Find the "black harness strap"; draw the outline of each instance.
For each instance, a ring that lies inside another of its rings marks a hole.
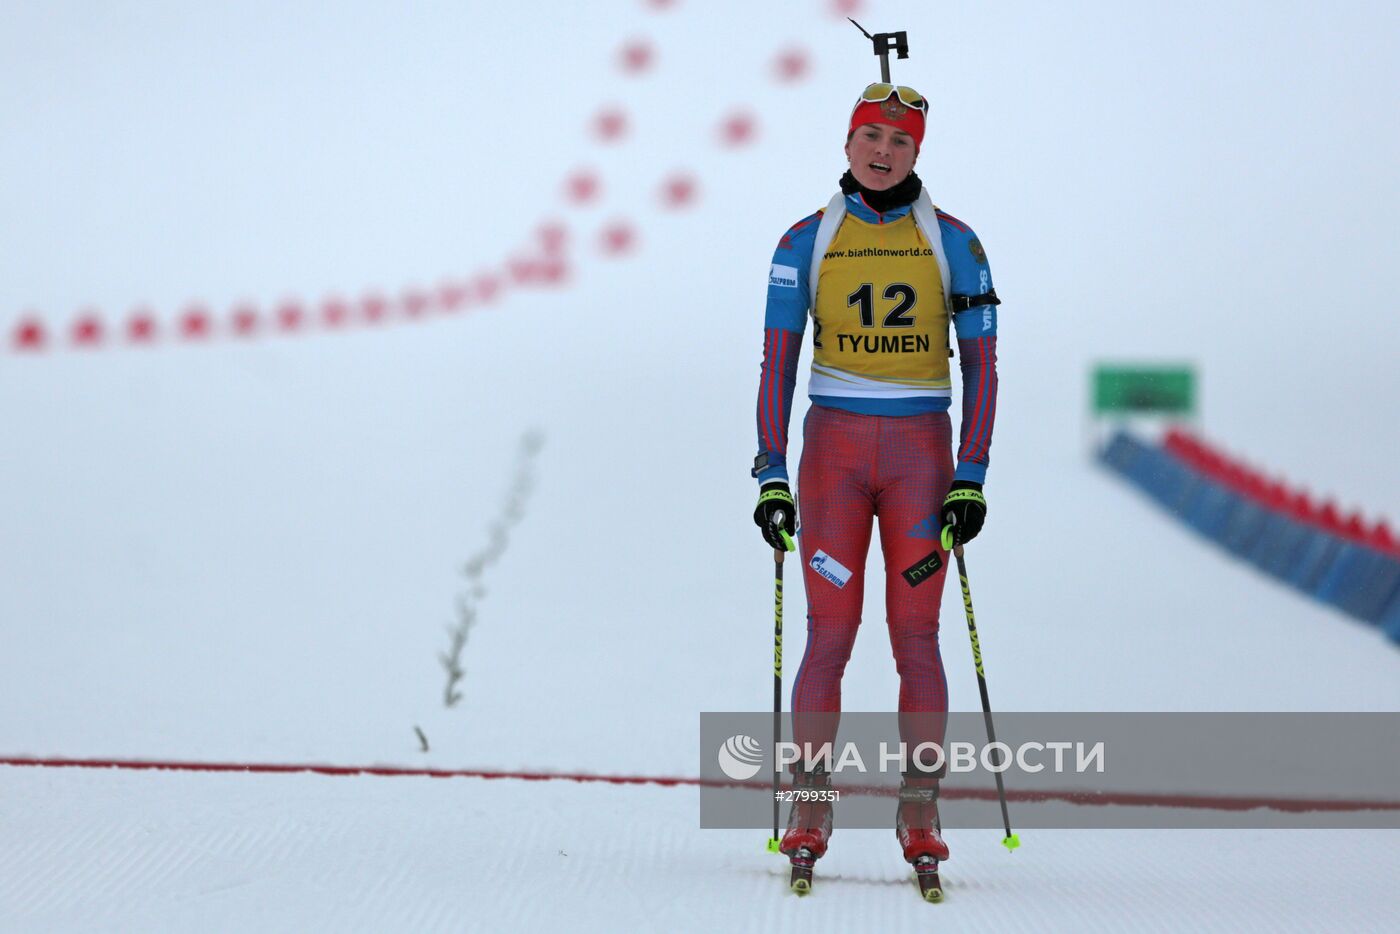
[[[954,294],[950,296],[950,302],[953,313],[963,312],[975,307],[992,305],[991,306],[1001,305],[994,288],[980,295],[972,296]]]

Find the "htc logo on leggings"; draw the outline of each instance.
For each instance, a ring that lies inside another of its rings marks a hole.
[[[937,549],[926,557],[901,573],[911,587],[916,586],[935,575],[942,568],[943,564]]]

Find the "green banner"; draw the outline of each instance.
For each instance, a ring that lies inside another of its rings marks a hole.
[[[1187,365],[1097,365],[1093,375],[1094,410],[1096,414],[1115,413],[1143,413],[1192,414],[1195,410],[1195,370]]]

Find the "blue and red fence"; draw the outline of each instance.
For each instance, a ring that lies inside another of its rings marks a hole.
[[[1172,429],[1158,445],[1120,430],[1097,453],[1102,463],[1148,495],[1175,518],[1232,555],[1310,597],[1365,622],[1381,627],[1390,638],[1400,644],[1400,546],[1384,521],[1368,523],[1357,513],[1344,519],[1331,501],[1318,505],[1306,494],[1265,476],[1179,429]]]

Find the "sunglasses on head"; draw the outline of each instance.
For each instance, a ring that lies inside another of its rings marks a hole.
[[[897,96],[900,102],[906,106],[920,111],[927,114],[929,108],[927,100],[918,92],[912,88],[882,82],[868,85],[862,93],[860,100],[856,106],[861,102],[882,102],[893,96]]]

